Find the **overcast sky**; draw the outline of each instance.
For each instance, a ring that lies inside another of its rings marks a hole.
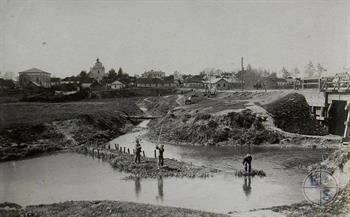
[[[98,56],[107,70],[121,67],[130,74],[140,74],[149,69],[162,70],[169,74],[177,70],[184,73],[198,73],[205,68],[212,67],[228,70],[235,70],[239,68],[241,56],[254,67],[267,68],[273,70],[279,70],[284,66],[288,68],[298,67],[302,70],[309,60],[322,63],[331,72],[341,71],[344,67],[350,67],[349,57],[350,47],[350,1],[320,1],[316,0],[302,1],[185,1],[108,1],[86,0],[82,1],[56,0],[44,1],[30,0],[26,1],[0,0],[0,71],[21,71],[34,67],[50,72],[57,76],[73,75],[90,68]]]

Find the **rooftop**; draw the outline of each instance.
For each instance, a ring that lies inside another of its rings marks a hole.
[[[18,73],[44,73],[50,75],[51,73],[46,72],[42,70],[36,68],[32,68],[21,72]]]

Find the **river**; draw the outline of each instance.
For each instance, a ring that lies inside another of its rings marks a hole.
[[[193,179],[185,178],[171,178],[123,180],[126,175],[115,170],[107,163],[95,158],[75,153],[64,153],[17,161],[0,163],[0,202],[14,202],[22,205],[55,203],[70,200],[112,200],[129,201],[197,209],[214,212],[225,213],[232,211],[246,211],[253,209],[294,203],[304,200],[301,188],[301,184],[306,175],[306,170],[300,169],[285,169],[284,163],[292,159],[312,159],[321,161],[323,153],[318,150],[291,148],[286,149],[266,147],[242,148],[218,147],[193,147],[172,145],[166,144],[165,157],[178,159],[200,165],[204,165],[221,169],[225,172],[208,179],[198,178]],[[261,178],[257,177],[249,178],[236,177],[233,172],[237,169],[242,169],[242,157],[248,152],[252,152],[254,159],[252,168],[261,169],[267,173],[267,177]],[[136,138],[147,132],[147,121],[144,121],[131,132],[111,141],[112,147],[117,143],[121,145],[132,149]],[[153,156],[155,144],[142,139],[142,146],[148,156]]]

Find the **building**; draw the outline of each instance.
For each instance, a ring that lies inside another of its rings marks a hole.
[[[67,77],[61,80],[61,84],[79,84],[80,82],[79,78],[74,76],[69,76],[71,77]]]
[[[105,70],[105,69],[103,65],[99,60],[99,58],[98,57],[94,66],[90,68],[90,70],[88,74],[90,78],[92,78],[98,81],[99,83],[102,80],[105,75],[106,77]]]
[[[264,77],[257,83],[260,83],[262,87],[262,88],[271,89],[294,89],[294,84],[292,83],[288,80],[287,79],[270,76],[266,77]]]
[[[233,78],[229,79],[225,78],[214,78],[216,79],[212,79],[210,82],[206,82],[207,86],[210,84],[215,85],[216,89],[219,90],[223,90],[236,89],[241,88],[241,82]]]
[[[49,88],[51,85],[50,79],[51,73],[46,72],[42,70],[36,68],[32,68],[21,72],[19,72],[19,83],[22,88],[24,88],[28,87],[28,85],[34,84],[34,86],[39,87]]]
[[[56,77],[54,77],[50,79],[51,86],[52,86],[56,87],[61,85],[61,79]]]
[[[319,77],[315,77],[311,78],[303,78],[301,81],[301,88],[304,89],[319,89],[319,91],[322,87],[322,79]]]
[[[117,80],[109,84],[107,84],[107,88],[108,87],[111,89],[121,89],[125,87],[125,85],[121,82]]]
[[[189,88],[193,88],[204,89],[206,86],[204,82],[204,78],[203,80],[204,75],[196,75],[188,77],[184,80],[184,87]]]
[[[177,83],[175,81],[173,76],[168,76],[161,79],[161,78],[142,78],[137,79],[137,87],[156,87],[160,88],[164,87],[176,87],[177,85]]]
[[[94,83],[95,79],[88,77],[77,77],[77,78],[79,82],[80,88],[84,89],[89,88],[90,88],[90,86]]]
[[[137,87],[160,87],[162,83],[162,79],[158,78],[144,78],[142,77],[137,80]]]
[[[288,81],[286,79],[282,78],[276,78],[276,83],[278,88],[283,88],[281,89],[285,88],[289,88],[288,83]]]
[[[165,72],[161,71],[149,70],[151,71],[145,71],[141,76],[141,77],[146,78],[164,78],[165,76]]]

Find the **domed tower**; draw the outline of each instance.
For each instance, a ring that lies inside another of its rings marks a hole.
[[[100,82],[105,75],[106,75],[105,73],[105,69],[103,65],[99,60],[99,59],[98,57],[94,66],[90,68],[89,75],[89,77],[93,78]]]

